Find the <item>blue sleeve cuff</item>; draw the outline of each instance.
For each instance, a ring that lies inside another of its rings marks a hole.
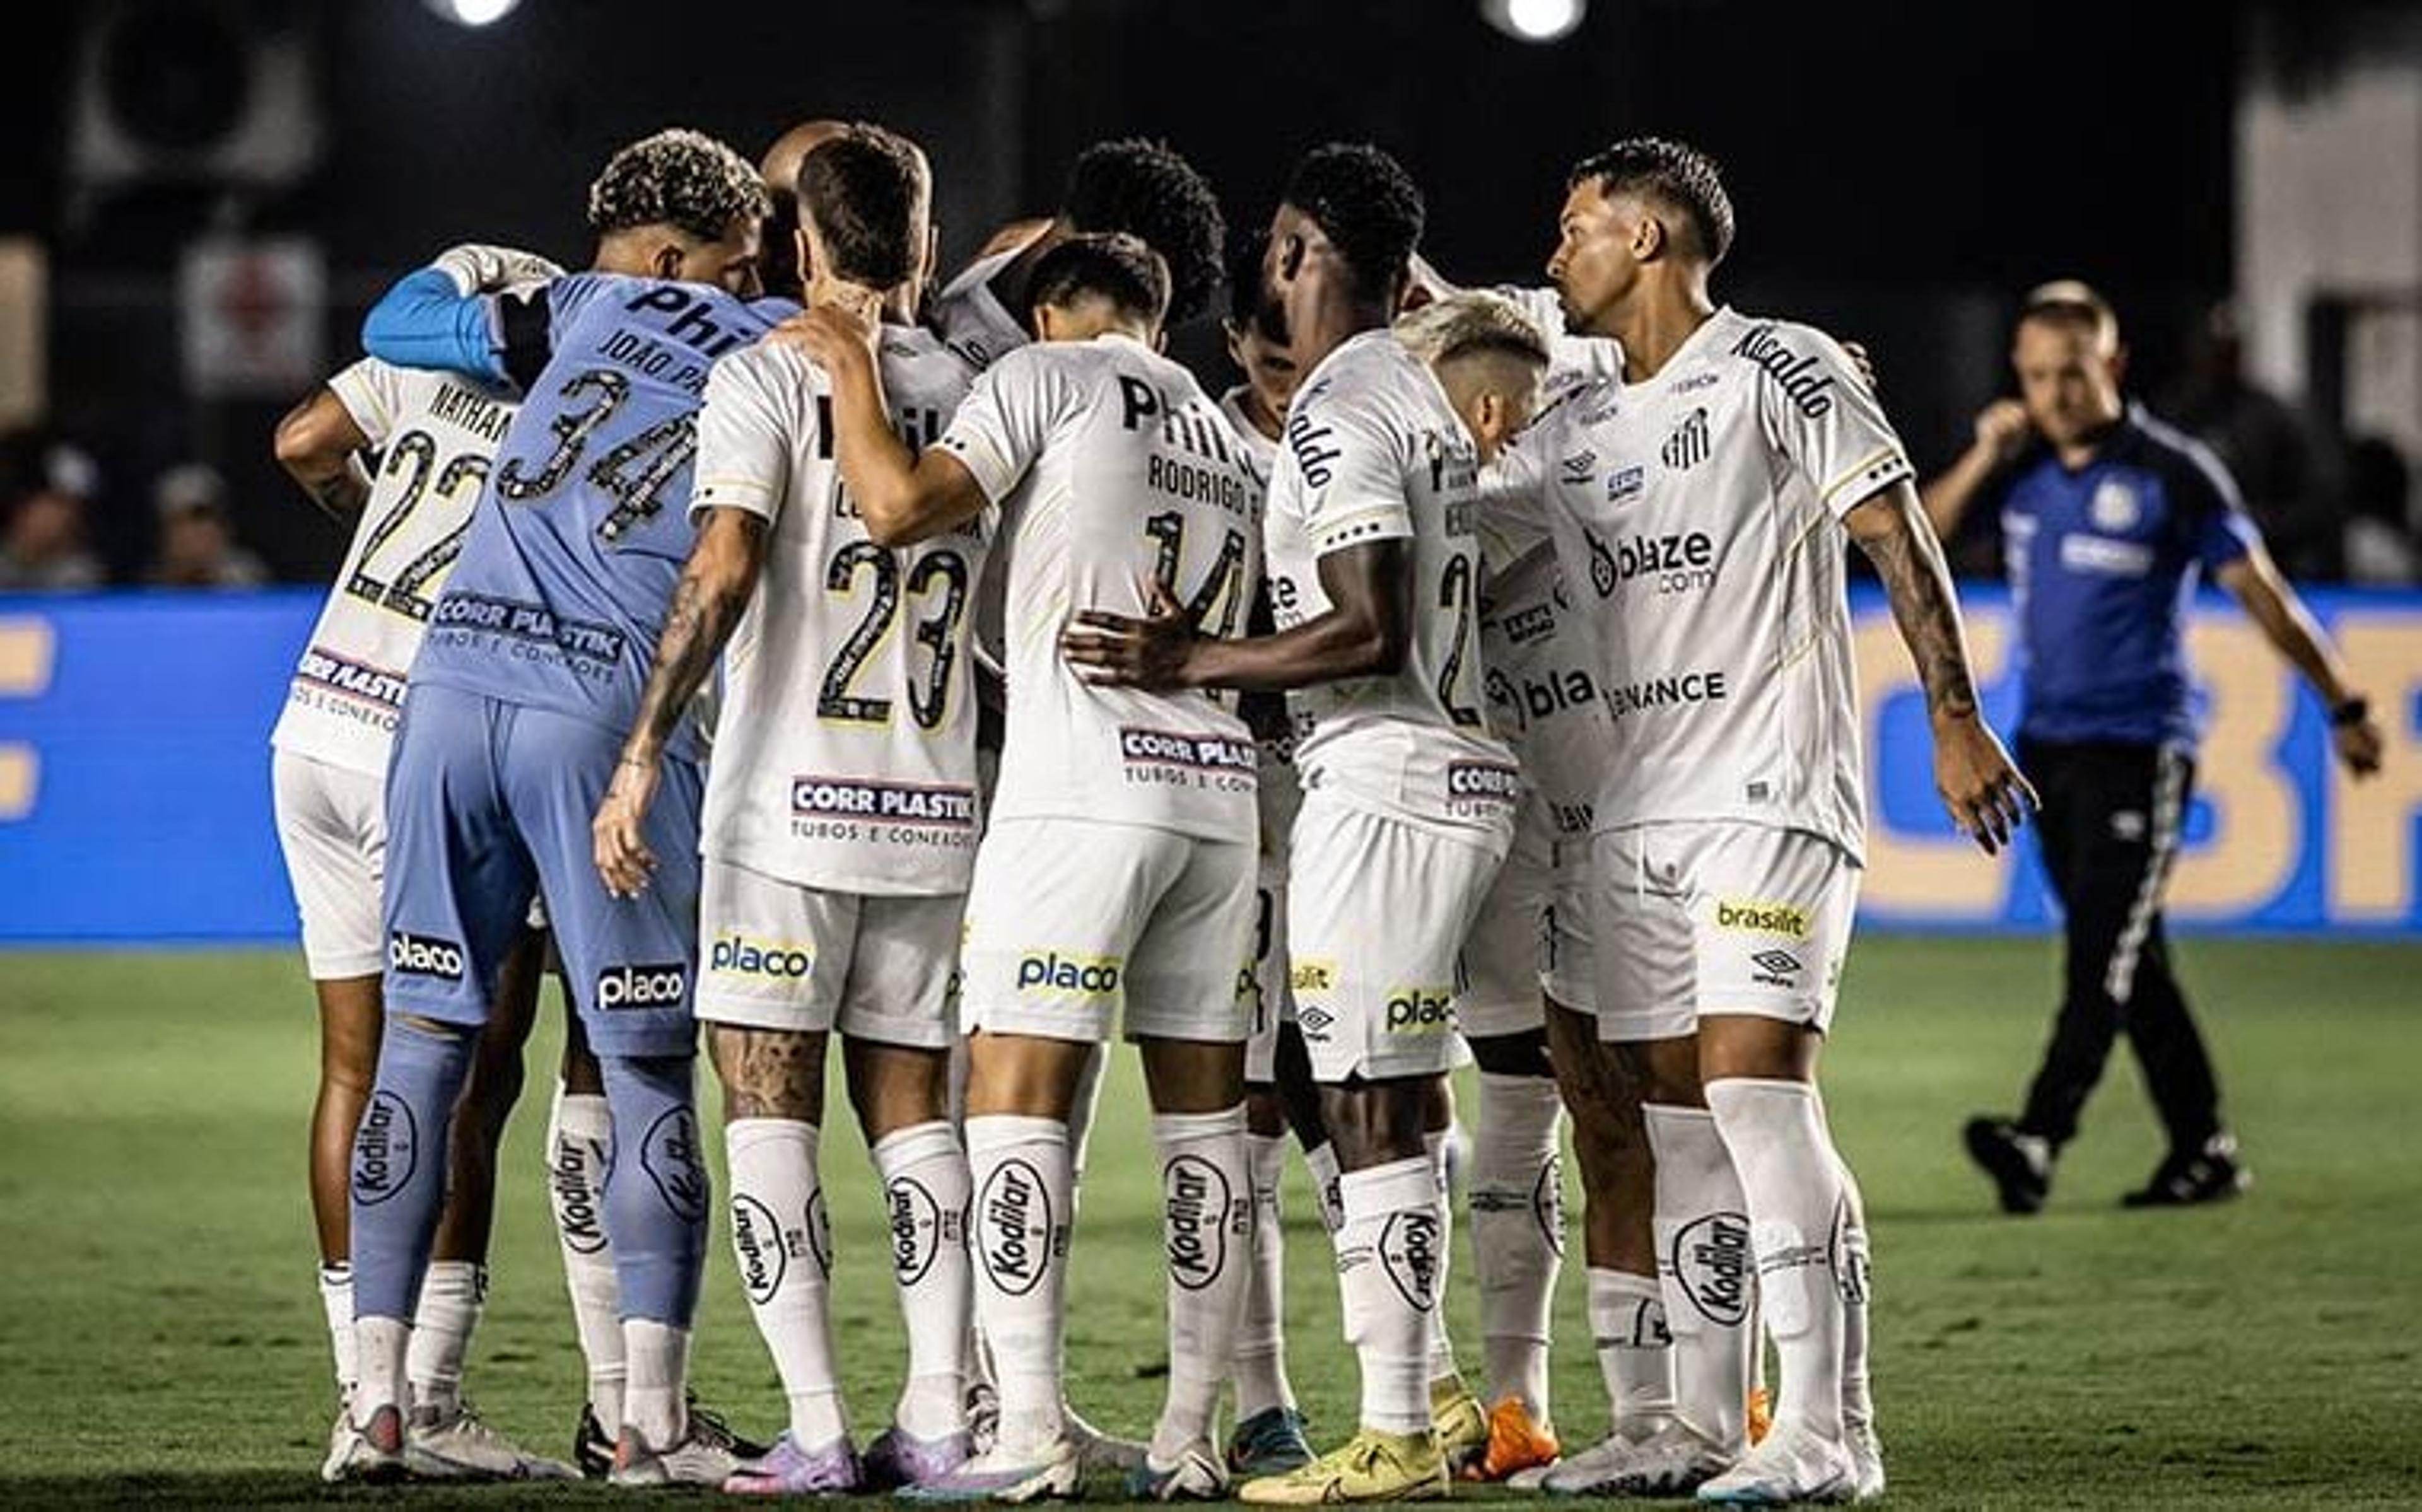
[[[366,316],[361,335],[366,351],[395,366],[464,372],[491,383],[507,382],[507,372],[494,337],[489,300],[481,294],[463,294],[448,273],[427,267],[401,278]]]

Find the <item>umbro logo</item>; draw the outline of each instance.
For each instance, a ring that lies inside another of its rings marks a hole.
[[[1593,450],[1585,450],[1580,453],[1562,459],[1560,464],[1561,477],[1567,483],[1578,484],[1586,482],[1595,469],[1597,458]]]
[[[1329,1030],[1335,1021],[1334,1016],[1326,1010],[1314,1006],[1300,1008],[1298,1015],[1298,1027],[1308,1040],[1325,1040]]]
[[[1703,406],[1693,410],[1669,435],[1660,451],[1660,458],[1668,467],[1676,471],[1684,471],[1706,460],[1710,448],[1706,409]]]
[[[1798,957],[1778,947],[1755,952],[1749,959],[1760,971],[1751,978],[1760,985],[1787,988],[1797,986],[1794,980],[1802,969],[1802,964]]]

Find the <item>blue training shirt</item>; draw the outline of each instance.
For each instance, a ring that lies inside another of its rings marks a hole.
[[[2208,449],[2132,404],[2089,462],[2073,473],[2048,452],[2023,466],[2008,482],[2000,514],[2020,634],[2023,692],[2021,735],[2047,741],[2192,745],[2197,735],[2182,647],[2183,619],[2198,576],[2243,557],[2259,539],[2227,475]]]
[[[528,296],[464,296],[485,301],[490,366],[518,382],[527,396],[498,450],[458,560],[433,612],[410,679],[583,718],[621,734],[636,716],[662,622],[694,533],[688,518],[697,413],[716,359],[753,342],[797,307],[780,300],[747,303],[713,286],[590,273],[558,278]],[[406,364],[430,362],[432,351],[373,323],[364,333],[372,353]],[[416,319],[463,329],[462,312],[422,308]],[[675,749],[694,755],[694,734],[685,726]]]

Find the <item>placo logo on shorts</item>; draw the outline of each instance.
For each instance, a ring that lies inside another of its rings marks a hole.
[[[1405,1301],[1419,1311],[1427,1312],[1434,1306],[1440,1246],[1440,1224],[1435,1213],[1416,1210],[1392,1213],[1384,1224],[1377,1247],[1383,1270]]]
[[[812,973],[813,954],[809,948],[793,943],[753,940],[736,932],[717,936],[711,948],[708,966],[711,974],[786,979],[804,978]]]
[[[1754,1270],[1751,1257],[1749,1224],[1744,1213],[1716,1211],[1681,1227],[1675,1236],[1670,1264],[1691,1303],[1704,1317],[1722,1327],[1736,1327],[1746,1321]]]
[[[1454,994],[1451,987],[1403,987],[1392,990],[1385,1001],[1385,1026],[1391,1034],[1425,1035],[1443,1033],[1454,1023]]]
[[[945,1210],[923,1183],[904,1176],[889,1183],[886,1188],[895,1277],[899,1286],[912,1286],[926,1275],[945,1245],[955,1248],[962,1243],[962,1216],[957,1210]]]
[[[1717,900],[1716,924],[1719,928],[1783,936],[1795,939],[1806,939],[1811,931],[1807,910],[1790,903],[1757,899],[1724,898]]]
[[[595,983],[595,1003],[600,1011],[657,1008],[680,1005],[687,994],[686,970],[682,963],[624,965],[601,973]]]
[[[1229,1257],[1231,1229],[1240,1218],[1249,1230],[1250,1213],[1235,1209],[1235,1194],[1224,1172],[1198,1156],[1179,1155],[1166,1163],[1163,1174],[1167,1257],[1172,1281],[1184,1290],[1203,1290],[1223,1275]]]
[[[388,1199],[409,1182],[417,1168],[418,1146],[416,1119],[409,1105],[391,1090],[375,1091],[356,1129],[350,1187],[356,1203],[372,1207]]]
[[[1103,997],[1114,994],[1120,989],[1121,958],[1063,956],[1054,951],[1022,956],[1017,964],[1016,988],[1021,992],[1037,992],[1066,996]]]
[[[1003,1161],[985,1181],[977,1200],[976,1250],[988,1278],[1005,1293],[1021,1296],[1034,1289],[1050,1259],[1056,1233],[1049,1196],[1035,1167],[1024,1160],[1014,1158]]]
[[[640,1161],[668,1210],[684,1222],[698,1223],[705,1218],[710,1184],[700,1158],[697,1126],[693,1110],[675,1106],[661,1113],[648,1130],[640,1146]]]
[[[453,942],[400,931],[390,933],[388,951],[388,968],[401,974],[420,975],[459,982],[464,978],[464,959],[462,948]]]

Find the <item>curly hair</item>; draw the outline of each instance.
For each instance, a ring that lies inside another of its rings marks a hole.
[[[1167,265],[1170,287],[1168,320],[1181,323],[1205,309],[1220,281],[1225,224],[1213,188],[1185,158],[1165,144],[1139,137],[1098,142],[1078,154],[1063,188],[1059,213],[1077,233],[1127,233],[1143,241]]]
[[[1157,326],[1162,320],[1170,303],[1170,279],[1165,260],[1139,237],[1122,233],[1077,236],[1061,241],[1035,262],[1030,286],[1030,305],[1066,307],[1087,294],[1103,298],[1123,313],[1143,317]]]
[[[770,211],[772,204],[755,167],[728,146],[701,132],[673,127],[618,149],[590,189],[588,207],[589,226],[600,235],[652,226],[668,226],[702,242],[722,240],[734,221],[762,221]]]
[[[1419,188],[1400,164],[1383,149],[1368,144],[1332,143],[1313,149],[1298,162],[1288,180],[1282,199],[1309,216],[1344,256],[1361,293],[1376,296],[1405,273],[1425,226],[1425,205]]]
[[[1594,181],[1605,195],[1634,194],[1652,200],[1685,217],[1697,250],[1711,266],[1721,261],[1733,243],[1736,218],[1716,161],[1698,149],[1681,142],[1655,137],[1625,138],[1581,161],[1567,177],[1567,191]]]

